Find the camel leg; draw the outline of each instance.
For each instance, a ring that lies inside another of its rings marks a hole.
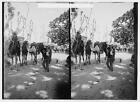
[[[46,62],[46,66],[48,73],[49,71],[49,60],[47,60]]]
[[[87,62],[87,53],[86,55],[86,64]]]
[[[83,61],[84,63],[84,55],[82,55]]]
[[[26,55],[24,55],[24,65],[26,62]]]
[[[33,65],[35,62],[35,54],[33,54]]]
[[[35,64],[37,64],[37,55],[36,53],[34,57],[36,58],[34,58],[35,60]]]
[[[97,63],[99,63],[99,54],[97,52]]]
[[[77,55],[75,55],[75,61],[77,65]]]
[[[17,62],[17,58],[18,60],[17,55],[15,55],[15,66],[17,69],[18,72]]]
[[[98,57],[99,55],[99,64],[100,62],[100,51]]]
[[[18,56],[19,58],[20,66],[21,64],[21,60],[20,55]]]
[[[79,62],[81,65],[81,55],[79,55]]]
[[[17,54],[15,57],[15,64],[17,64]]]
[[[91,64],[90,59],[91,55],[89,55],[89,64]]]
[[[94,54],[95,56],[95,63],[96,61],[96,53]]]
[[[89,55],[87,53],[87,65],[89,62],[89,56],[88,58]]]
[[[22,54],[22,61],[21,61],[23,65],[23,58],[24,56]]]
[[[81,55],[79,55],[79,65],[80,69],[82,69],[81,62]]]
[[[24,55],[24,65],[26,62],[26,55]]]
[[[25,56],[25,60],[26,62],[25,62],[27,66],[27,56],[26,54]]]
[[[87,55],[87,62],[89,65],[89,55]]]
[[[30,60],[32,63],[32,53],[31,56]]]
[[[34,64],[33,58],[33,54],[31,54],[31,62],[33,62]]]
[[[36,65],[37,63],[37,52],[36,54]]]
[[[74,55],[75,59],[75,64],[77,65],[77,55]],[[78,66],[75,66],[75,71],[76,69],[76,67]]]
[[[33,54],[33,64],[35,64],[35,54]]]
[[[13,60],[13,56],[11,57],[12,61],[12,65],[11,70],[14,69],[12,68],[14,63]]]
[[[13,59],[13,55],[12,58],[12,66],[14,64]]]
[[[26,55],[24,55],[24,63],[23,61],[24,65],[26,61]]]

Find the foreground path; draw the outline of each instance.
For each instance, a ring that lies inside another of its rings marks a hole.
[[[76,69],[76,71],[73,65],[72,70],[72,72],[71,70],[72,76],[72,80],[71,97],[74,99],[134,99],[135,96],[134,95],[135,92],[134,87],[135,87],[134,82],[134,68],[133,68],[129,66],[130,62],[131,54],[125,53],[120,53],[116,54],[116,60],[114,64],[114,71],[112,72],[107,69],[105,62],[102,58],[102,63],[100,64],[96,64],[93,60],[91,65],[84,65],[82,66],[84,70]],[[120,64],[119,58],[123,59],[122,60],[122,62]]]
[[[50,65],[50,72],[45,72],[44,69],[41,64],[41,60],[37,65],[33,65],[29,63],[27,66],[19,66],[20,71],[17,72],[16,70],[9,70],[9,68],[5,68],[4,73],[4,98],[13,99],[52,99],[65,98],[67,97],[67,93],[64,93],[63,89],[64,90],[68,90],[67,88],[69,80],[69,69],[63,65],[65,64],[64,58],[65,60],[67,55],[59,54],[53,54],[53,59]],[[56,63],[56,59],[59,58],[60,55],[63,56],[63,59],[58,59],[58,63]],[[61,95],[60,96],[60,91],[62,91]]]

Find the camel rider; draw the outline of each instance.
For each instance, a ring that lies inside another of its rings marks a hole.
[[[15,32],[13,32],[12,37],[12,41],[18,41],[17,33]]]
[[[75,38],[77,40],[81,39],[81,36],[79,31],[78,31]]]

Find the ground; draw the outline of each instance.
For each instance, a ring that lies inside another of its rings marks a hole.
[[[83,70],[81,70],[73,65],[71,68],[71,98],[74,99],[135,99],[135,89],[134,80],[135,82],[134,73],[134,68],[129,65],[130,63],[130,59],[132,54],[128,53],[117,53],[116,55],[116,59],[114,63],[114,71],[112,72],[107,68],[105,62],[103,53],[101,56],[101,63],[97,64],[94,59],[94,55],[91,56],[92,60],[90,65],[82,65]],[[50,65],[50,72],[44,72],[44,70],[41,64],[41,60],[40,59],[37,65],[33,65],[30,60],[27,66],[21,66],[19,67],[20,71],[12,70],[11,71],[9,67],[4,68],[4,98],[9,99],[50,99],[67,98],[69,95],[70,90],[68,90],[70,85],[68,84],[69,74],[69,70],[68,68],[64,66],[65,62],[65,60],[68,55],[60,53],[53,53],[52,57],[53,59]],[[122,59],[122,62],[120,62],[120,59]],[[58,64],[57,62],[56,64],[57,60],[58,58]]]
[[[113,72],[108,69],[105,62],[104,57],[104,55],[102,55],[101,62],[100,64],[97,64],[94,59],[94,55],[91,56],[92,59],[91,64],[92,65],[82,65],[82,69],[84,70],[79,70],[81,69],[76,67],[78,66],[73,65],[72,67],[71,74],[72,72],[71,83],[71,95],[72,99],[135,99],[135,93],[134,76],[134,68],[129,65],[131,62],[130,63],[131,54],[129,53],[117,53],[116,55],[116,59],[114,63],[114,70]],[[121,62],[120,63],[120,58],[123,61]]]
[[[65,61],[68,55],[67,55],[63,53],[53,53],[52,56],[52,61],[50,65],[50,70],[49,72],[45,72],[43,67],[41,63],[42,63],[40,58],[39,57],[38,64],[33,66],[32,61],[29,61],[30,59],[28,55],[28,65],[20,66],[18,64],[19,71],[16,71],[13,67],[13,70],[10,70],[10,67],[8,67],[4,68],[4,98],[7,99],[51,99],[68,98],[68,94],[70,94],[63,91],[66,90],[66,92],[69,88],[69,68],[65,67]],[[58,63],[57,61],[58,59]],[[61,96],[60,94],[61,92]]]

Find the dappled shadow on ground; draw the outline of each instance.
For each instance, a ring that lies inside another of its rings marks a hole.
[[[34,65],[33,65],[31,61],[28,61],[28,65],[20,66],[18,63],[17,67],[18,66],[20,70],[17,71],[14,67],[11,71],[9,67],[5,68],[4,69],[4,89],[3,98],[8,99],[58,99],[56,98],[62,99],[60,98],[64,99],[70,97],[70,90],[69,93],[64,91],[64,90],[68,90],[69,85],[68,87],[69,79],[69,67],[68,69],[65,65],[65,60],[61,60],[61,61],[57,59],[53,59],[49,67],[50,69],[50,71],[49,72],[45,72],[43,67],[42,66],[42,61],[40,60],[38,60],[38,64]],[[62,93],[62,95],[58,95],[61,94]],[[59,90],[62,89],[61,91]],[[61,93],[59,93],[60,91]],[[59,61],[56,61],[57,60]]]
[[[113,72],[108,69],[105,63],[105,60],[101,59],[104,61],[100,64],[98,64],[94,63],[94,59],[91,63],[91,65],[82,65],[82,66],[84,70],[76,69],[73,66],[71,73],[72,71],[72,87],[71,92],[72,90],[71,97],[74,99],[116,99],[114,100],[121,99],[136,99],[135,94],[135,87],[136,85],[134,83],[135,79],[134,74],[134,68],[130,66],[129,67],[130,61],[130,59],[124,60],[126,59],[122,59],[121,63],[118,57],[114,63],[114,70]]]

